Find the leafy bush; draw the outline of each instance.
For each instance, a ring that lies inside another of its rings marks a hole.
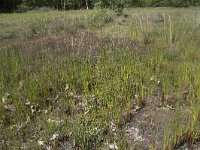
[[[25,2],[23,3],[21,3],[17,8],[17,12],[26,12],[32,9],[32,7],[31,7]]]
[[[96,11],[89,22],[89,26],[94,27],[100,28],[101,27],[105,25],[105,24],[113,21],[113,15],[114,17],[113,13],[104,9],[98,9],[100,10],[96,10]]]

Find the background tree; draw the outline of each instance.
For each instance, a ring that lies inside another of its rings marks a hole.
[[[10,12],[14,11],[18,9],[22,9],[22,11],[26,11],[29,9],[33,9],[37,7],[41,7],[45,6],[55,8],[60,10],[79,9],[86,9],[93,8],[98,5],[99,6],[105,8],[110,8],[112,9],[120,12],[123,8],[124,6],[129,7],[139,7],[158,6],[168,6],[179,7],[196,6],[200,6],[200,0],[0,0],[0,11],[6,12]]]

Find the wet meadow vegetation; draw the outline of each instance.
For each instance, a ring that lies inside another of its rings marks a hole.
[[[200,146],[200,14],[200,8],[137,8],[125,9],[121,14],[107,9],[82,10],[61,12],[57,11],[51,11],[45,12],[33,11],[21,14],[0,14],[0,149],[79,149],[83,150],[100,149],[162,149],[167,150],[188,148],[197,150]]]

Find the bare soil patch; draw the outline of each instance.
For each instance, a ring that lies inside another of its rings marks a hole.
[[[126,125],[124,129],[124,132],[127,138],[129,144],[134,146],[136,150],[137,149],[141,149],[143,150],[148,149],[151,147],[153,147],[159,150],[164,149],[164,141],[165,132],[170,126],[176,118],[176,114],[178,110],[177,110],[168,105],[162,106],[161,107],[160,102],[158,98],[153,98],[150,100],[146,101],[145,107],[141,108],[131,119]],[[186,107],[182,115],[184,116],[181,121],[183,121],[180,123],[187,123],[187,118],[189,118],[188,113]],[[196,145],[193,146],[196,147]]]

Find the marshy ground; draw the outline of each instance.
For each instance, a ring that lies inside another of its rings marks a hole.
[[[98,149],[142,149],[159,149],[170,150],[175,149],[180,150],[191,149],[200,150],[200,17],[200,8],[133,8],[124,10],[122,14],[118,14],[110,10],[86,10],[61,12],[57,11],[40,12],[36,11],[20,14],[0,14],[0,134],[0,149],[79,149],[83,150]]]

